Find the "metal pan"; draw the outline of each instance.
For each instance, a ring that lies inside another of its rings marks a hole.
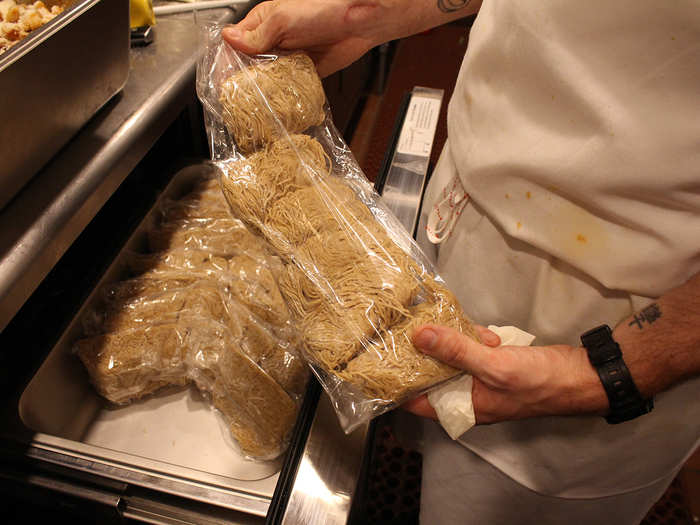
[[[0,162],[0,210],[4,207],[59,149],[108,101],[123,88],[128,78],[129,66],[129,3],[122,0],[78,0],[64,12],[0,55]]]
[[[265,516],[276,486],[284,457],[264,462],[246,460],[232,445],[226,429],[221,427],[221,421],[195,389],[174,388],[118,409],[111,408],[96,394],[82,365],[70,348],[83,329],[80,320],[84,313],[95,306],[101,286],[125,277],[128,254],[145,250],[147,229],[158,219],[158,202],[135,231],[108,269],[21,395],[18,406],[20,424],[33,434],[29,445],[53,456],[49,461],[70,466],[77,462],[89,473],[225,507],[257,516]],[[159,199],[180,197],[191,189],[194,181],[215,172],[211,164],[195,164],[177,172]]]

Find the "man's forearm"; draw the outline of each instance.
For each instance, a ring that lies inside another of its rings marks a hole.
[[[349,21],[367,24],[375,30],[377,41],[387,41],[405,37],[475,14],[480,8],[482,0],[383,0],[373,1],[357,0],[348,11],[348,17]]]
[[[320,76],[326,76],[349,65],[373,47],[388,41],[402,38],[475,13],[481,4],[481,0],[272,0],[257,4],[244,19],[234,26],[224,29],[222,36],[234,48],[249,54],[265,53],[274,48],[289,50],[305,50],[314,61]]]
[[[700,273],[682,285],[668,292],[650,305],[620,322],[613,331],[613,338],[620,345],[624,360],[636,385],[643,397],[649,398],[688,378],[700,375]],[[569,380],[554,398],[553,413],[567,414],[588,413],[606,414],[609,408],[607,397],[594,369],[588,360],[585,350],[581,347],[566,351],[570,357]]]
[[[473,397],[478,422],[483,423],[545,415],[607,414],[609,409],[608,399],[597,373],[589,361],[584,348],[560,345],[526,349],[506,348],[494,352],[494,357],[507,358],[494,369],[511,370],[510,377],[494,387],[483,380],[483,375],[475,379]],[[622,349],[623,357],[638,388],[645,398],[653,396],[688,378],[700,375],[700,273],[682,285],[666,293],[655,302],[619,323],[612,334]],[[522,376],[511,369],[524,371]]]
[[[655,302],[621,322],[614,330],[613,335],[621,348],[624,359],[637,386],[643,396],[650,397],[686,379],[700,374],[700,273],[682,285],[666,293]]]

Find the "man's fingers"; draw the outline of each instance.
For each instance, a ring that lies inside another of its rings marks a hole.
[[[276,46],[281,32],[280,18],[277,12],[271,12],[271,2],[265,2],[255,7],[242,21],[235,25],[224,28],[221,35],[231,46],[247,54],[256,54],[265,52]]]
[[[437,414],[432,406],[429,402],[426,395],[422,395],[407,402],[402,405],[401,408],[416,415],[437,420]]]
[[[468,371],[474,375],[479,375],[486,371],[488,352],[487,348],[456,330],[448,327],[436,325],[427,325],[417,328],[413,335],[413,344],[425,353],[453,367]]]
[[[499,336],[494,332],[483,326],[479,325],[474,325],[479,336],[483,344],[491,347],[495,347],[500,346],[501,340]]]
[[[237,50],[247,54],[257,54],[265,52],[272,48],[276,43],[273,36],[263,24],[254,29],[248,31],[235,27],[225,28],[222,32],[223,39]]]
[[[250,31],[261,25],[268,16],[272,6],[271,2],[261,2],[247,13],[244,19],[238,22],[234,27],[240,28],[243,31]]]

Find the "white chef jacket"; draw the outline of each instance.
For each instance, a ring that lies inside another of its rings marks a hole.
[[[604,322],[612,326],[700,271],[700,1],[590,0],[581,3],[567,0],[485,0],[472,29],[468,49],[448,111],[448,141],[426,193],[422,223],[444,189],[457,180],[470,197],[451,234],[437,249],[438,269],[471,317],[480,324],[515,325],[537,336],[534,344],[564,343],[578,346],[580,333]],[[639,489],[657,482],[679,467],[700,441],[700,381],[698,377],[657,396],[653,413],[619,425],[609,425],[600,417],[542,418],[477,427],[464,434],[461,443],[519,483],[542,494],[571,498],[596,498]]]

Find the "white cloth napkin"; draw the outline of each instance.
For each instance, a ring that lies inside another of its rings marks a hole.
[[[472,375],[464,375],[428,393],[428,400],[437,413],[439,421],[450,437],[454,440],[458,438],[468,430],[475,425],[475,415],[472,400]],[[487,327],[501,338],[501,346],[508,345],[529,346],[536,337],[514,326],[506,326],[500,327],[491,325]]]

